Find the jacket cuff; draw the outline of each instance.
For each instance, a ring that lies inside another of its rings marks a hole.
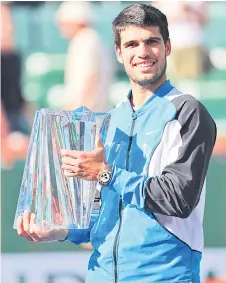
[[[69,241],[74,243],[78,245],[82,243],[88,242],[89,240],[89,236],[90,232],[88,228],[86,229],[68,229],[68,236],[65,238],[66,239],[60,242],[64,242]]]

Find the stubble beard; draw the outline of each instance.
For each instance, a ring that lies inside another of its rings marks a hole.
[[[144,86],[156,84],[162,77],[165,73],[167,68],[167,62],[165,57],[165,59],[164,64],[161,66],[159,71],[157,71],[157,72],[153,77],[149,79],[145,79],[141,80],[134,78],[130,77],[131,80],[135,83],[141,85],[139,86]]]

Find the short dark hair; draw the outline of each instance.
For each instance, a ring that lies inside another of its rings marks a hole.
[[[116,45],[120,47],[121,43],[121,39],[120,34],[122,30],[131,25],[134,25],[140,27],[158,26],[161,34],[165,43],[169,39],[168,22],[166,16],[158,9],[148,4],[137,3],[124,8],[114,20],[112,24],[112,28],[114,33],[114,41]]]

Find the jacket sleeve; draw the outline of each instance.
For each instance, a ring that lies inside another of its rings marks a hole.
[[[154,213],[160,213],[165,215],[176,216],[182,218],[188,217],[198,203],[206,175],[208,166],[214,145],[216,136],[216,127],[213,120],[203,105],[194,99],[182,104],[178,110],[176,118],[181,125],[180,134],[182,142],[178,152],[177,159],[165,167],[162,171],[161,175],[151,177],[139,175],[133,172],[129,172],[121,168],[113,167],[113,175],[110,185],[116,192],[122,196],[123,200],[130,204]]]
[[[98,190],[95,196],[95,197],[93,210],[91,215],[89,227],[86,229],[68,229],[68,234],[67,238],[63,241],[61,242],[69,241],[77,245],[79,245],[83,243],[87,243],[90,242],[90,233],[93,227],[99,216],[99,211],[100,205],[99,207],[100,197],[100,193]]]

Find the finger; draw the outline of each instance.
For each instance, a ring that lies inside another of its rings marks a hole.
[[[41,224],[39,223],[34,223],[32,228],[33,230],[33,234],[35,235],[36,234],[37,239],[41,234],[42,233]]]
[[[71,173],[75,173],[76,172],[76,168],[74,166],[63,164],[61,167],[62,169]]]
[[[32,212],[30,226],[30,231],[29,233],[31,237],[32,237],[35,242],[42,242],[42,238],[44,231],[42,231],[46,229],[46,227],[41,224],[41,225],[36,223],[36,215],[33,213]]]
[[[81,151],[71,150],[62,149],[61,152],[62,156],[67,156],[75,158],[79,158],[82,152]]]
[[[21,215],[17,220],[17,231],[18,235],[23,237],[30,241],[33,241],[32,237],[26,232],[24,231],[23,218]]]
[[[97,148],[100,148],[104,147],[104,146],[99,135],[97,137]]]
[[[65,178],[66,177],[77,177],[79,176],[75,173],[73,173],[66,171],[64,171]]]
[[[49,229],[48,231],[48,223],[46,221],[42,221],[42,223],[38,224],[34,224],[33,229],[34,230],[33,235],[35,236],[36,240],[36,241],[40,242],[51,241],[51,233]]]
[[[23,223],[24,231],[27,232],[29,231],[30,221],[30,215],[31,215],[29,211],[25,210],[24,212],[23,219]]]
[[[33,228],[36,223],[36,215],[33,213],[32,213],[30,218],[30,222],[29,233],[32,237],[33,236],[32,233],[34,232]]]
[[[69,165],[77,165],[78,162],[77,159],[68,157],[63,157],[62,160],[62,164]]]
[[[18,235],[20,235],[24,232],[23,225],[23,218],[21,215],[19,218],[18,216],[17,222],[17,226],[16,224],[17,230]]]
[[[27,240],[29,241],[36,242],[38,242],[36,240],[31,237],[28,233],[20,235]]]
[[[38,233],[37,235],[38,228],[37,230],[38,225],[36,223],[36,215],[33,213],[31,214],[30,223],[29,236],[34,240],[32,241],[39,242],[40,240]]]

